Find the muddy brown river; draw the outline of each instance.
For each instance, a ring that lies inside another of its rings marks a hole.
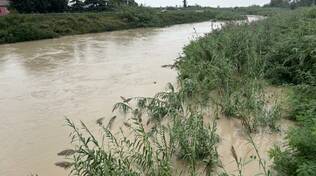
[[[94,128],[96,119],[103,117],[110,118],[113,104],[120,100],[120,96],[130,97],[135,96],[151,96],[163,89],[168,82],[176,83],[177,72],[160,66],[170,64],[181,54],[183,46],[196,37],[201,35],[221,26],[222,22],[204,22],[200,23],[177,25],[164,28],[155,28],[139,29],[64,37],[56,39],[45,40],[4,45],[0,45],[0,176],[18,176],[36,174],[48,176],[67,175],[66,171],[53,165],[62,159],[55,154],[70,146],[69,130],[65,125],[65,117],[69,117],[75,121],[83,120],[89,127]],[[219,122],[219,135],[227,136],[221,145],[226,146],[219,149],[225,155],[229,155],[231,143],[237,143],[237,148],[242,146],[243,141],[238,140],[239,132],[231,129],[238,128],[238,122],[223,120]],[[269,136],[264,136],[262,140],[264,144],[273,142]],[[230,163],[230,158],[223,162]],[[254,20],[256,16],[249,19]]]

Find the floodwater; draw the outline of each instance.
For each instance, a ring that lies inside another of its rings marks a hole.
[[[111,111],[114,103],[118,102],[121,96],[127,97],[136,96],[151,96],[162,90],[168,82],[175,83],[177,75],[176,71],[161,67],[162,65],[171,64],[181,53],[183,47],[191,40],[212,30],[221,27],[222,22],[205,22],[201,23],[176,25],[172,27],[139,29],[73,36],[64,37],[56,39],[45,40],[4,45],[0,45],[0,171],[0,175],[7,176],[16,176],[36,174],[48,176],[67,175],[66,171],[53,165],[62,159],[55,154],[70,146],[69,130],[65,125],[65,117],[69,117],[75,121],[83,120],[89,127],[94,128],[96,119],[104,117],[108,120],[112,117]],[[225,129],[221,129],[219,133],[224,133]],[[254,21],[257,17],[250,17]],[[228,121],[223,123],[232,124]]]

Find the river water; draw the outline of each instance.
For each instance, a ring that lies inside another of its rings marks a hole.
[[[168,82],[176,83],[177,72],[160,66],[170,64],[181,54],[183,47],[191,40],[221,26],[223,22],[205,22],[201,23],[176,25],[171,27],[138,29],[64,37],[56,39],[45,40],[4,45],[0,45],[0,171],[0,175],[7,176],[16,176],[36,174],[48,176],[67,175],[66,171],[53,165],[60,160],[56,153],[70,146],[69,130],[65,125],[65,116],[76,121],[82,120],[93,128],[96,120],[101,117],[110,118],[113,104],[120,100],[120,96],[130,97],[135,96],[151,96],[163,89]],[[228,129],[233,122],[219,122],[224,124],[228,123]],[[225,134],[225,127],[219,132]],[[252,16],[250,20],[257,19]]]

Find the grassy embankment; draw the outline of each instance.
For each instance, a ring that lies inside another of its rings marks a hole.
[[[270,153],[274,161],[274,167],[269,168],[258,152],[256,157],[251,160],[257,160],[262,169],[261,174],[269,176],[275,171],[281,175],[300,175],[313,176],[316,172],[316,121],[315,98],[316,56],[316,9],[300,9],[293,11],[276,14],[265,20],[249,25],[230,25],[219,31],[214,32],[193,42],[184,49],[184,55],[177,61],[176,66],[179,73],[179,90],[168,84],[168,91],[158,93],[153,97],[144,97],[128,98],[115,105],[113,109],[132,116],[131,123],[125,123],[129,137],[127,138],[124,132],[114,135],[110,130],[115,118],[114,116],[105,127],[99,120],[100,127],[106,137],[105,141],[98,141],[84,124],[79,129],[69,119],[68,122],[74,131],[72,135],[75,140],[74,150],[69,150],[65,153],[70,162],[63,165],[71,167],[72,175],[155,175],[159,176],[178,175],[182,172],[177,170],[173,162],[180,160],[185,164],[190,175],[202,175],[197,171],[203,166],[203,175],[230,175],[221,167],[216,147],[220,138],[216,133],[216,118],[236,118],[240,120],[251,143],[256,150],[256,146],[250,135],[263,127],[277,132],[280,118],[292,118],[299,126],[290,130],[286,141],[289,145],[273,148]],[[264,93],[267,87],[276,85],[287,89],[291,98],[286,102],[271,101]],[[236,163],[239,176],[243,176],[243,169],[245,164],[233,147],[231,151]],[[204,107],[211,107],[215,112],[206,116],[203,112]],[[209,118],[212,123],[205,123],[204,118]],[[145,118],[150,118],[146,123]]]
[[[277,120],[284,116],[296,121],[299,127],[291,129],[288,133],[286,140],[287,144],[285,148],[281,146],[271,150],[270,154],[274,161],[274,169],[281,175],[302,175],[311,176],[316,174],[316,94],[315,90],[316,80],[316,8],[312,9],[299,9],[295,11],[286,12],[281,15],[276,15],[268,19],[249,26],[229,26],[222,30],[193,42],[185,50],[185,56],[179,60],[178,66],[180,74],[179,79],[184,88],[189,87],[188,92],[200,101],[212,100],[220,105],[223,113],[228,117],[240,119],[248,131],[255,131],[259,126],[267,125],[273,129],[277,129]],[[267,86],[279,86],[290,90],[288,102],[278,103],[260,116],[260,112],[265,105],[265,98],[262,92]],[[211,90],[217,91],[220,96],[219,100],[208,96]]]
[[[125,8],[120,10],[111,12],[98,12],[71,13],[49,14],[12,14],[4,17],[0,17],[0,43],[9,43],[34,40],[52,38],[61,36],[70,35],[101,32],[134,28],[141,27],[159,27],[177,24],[195,22],[206,21],[211,19],[218,20],[234,20],[243,19],[242,13],[235,13],[230,10],[204,9],[199,11],[193,10],[174,10],[163,12],[157,9],[143,8]]]

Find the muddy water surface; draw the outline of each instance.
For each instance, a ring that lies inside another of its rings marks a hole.
[[[69,146],[68,130],[65,126],[64,118],[69,117],[75,120],[82,120],[91,126],[95,126],[95,120],[101,117],[111,118],[110,113],[114,103],[120,100],[119,96],[151,96],[164,88],[167,82],[175,82],[177,75],[175,71],[160,67],[166,64],[172,64],[182,51],[183,46],[195,37],[211,31],[212,27],[219,27],[221,23],[204,22],[202,23],[178,25],[165,28],[140,29],[66,37],[55,39],[4,45],[0,45],[0,170],[0,175],[7,176],[19,176],[34,173],[47,176],[66,175],[65,171],[53,165],[61,159],[55,154]]]
[[[209,32],[214,28],[218,28],[224,23],[205,22],[201,23],[186,24],[163,28],[140,29],[65,37],[56,39],[5,45],[0,45],[0,175],[13,176],[29,175],[33,173],[46,176],[67,175],[66,171],[53,165],[61,159],[55,154],[70,145],[68,135],[70,131],[65,126],[64,118],[68,117],[76,121],[83,120],[89,127],[94,128],[96,119],[103,117],[108,120],[112,117],[111,112],[114,103],[120,100],[119,96],[151,96],[163,89],[168,82],[176,83],[177,72],[161,67],[163,65],[172,64],[181,52],[184,45],[197,36]],[[231,162],[230,148],[232,144],[238,148],[246,143],[239,133],[241,127],[238,122],[223,119],[219,123],[219,134],[224,137],[219,149],[226,165]],[[274,136],[264,136],[264,150],[267,144],[272,145]],[[256,20],[256,17],[250,17],[250,20]],[[275,139],[281,139],[277,135]],[[240,151],[245,151],[242,147]]]

